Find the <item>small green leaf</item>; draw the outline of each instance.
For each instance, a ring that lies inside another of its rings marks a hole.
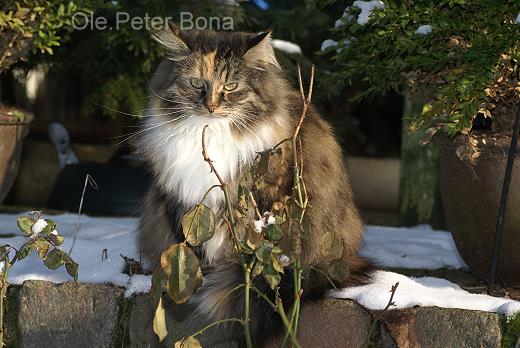
[[[26,236],[30,236],[32,234],[32,230],[31,229],[35,222],[36,221],[32,218],[27,216],[22,216],[24,217],[18,217],[17,220],[17,224],[19,228]]]
[[[341,283],[342,282],[347,278],[349,272],[348,271],[348,267],[345,261],[343,260],[335,260],[337,261],[333,261],[327,268],[327,271],[331,278]]]
[[[261,262],[266,264],[270,262],[270,258],[272,253],[272,247],[264,242],[264,243],[260,248],[256,249],[255,254],[257,259]]]
[[[41,233],[45,234],[49,234],[50,233],[56,229],[56,222],[52,221],[54,220],[46,219],[45,221],[47,222],[47,226],[44,227]]]
[[[63,236],[50,233],[45,237],[56,246],[58,246],[62,244],[64,240],[64,238]]]
[[[165,311],[162,300],[162,297],[160,297],[158,303],[158,304],[155,310],[153,321],[153,329],[156,334],[159,338],[160,342],[164,340],[164,339],[168,334]]]
[[[182,244],[175,244],[166,249],[161,256],[161,266],[167,277],[167,291],[171,298],[178,304],[185,303],[190,296],[202,285],[202,275],[199,260],[192,249]]]
[[[194,337],[189,336],[191,337],[181,339],[174,344],[174,348],[202,348],[202,347],[199,341]]]
[[[206,206],[201,204],[198,205],[184,216],[182,220],[182,224],[183,232],[188,243],[193,246],[198,246],[213,237],[215,230],[215,216],[212,210]]]
[[[275,224],[269,224],[264,228],[264,232],[267,239],[271,241],[277,241],[281,239],[283,235],[283,232],[279,225]]]
[[[57,269],[65,263],[63,256],[63,252],[61,250],[57,249],[53,249],[53,250],[49,252],[44,260],[44,263],[47,268],[52,270],[56,270]]]

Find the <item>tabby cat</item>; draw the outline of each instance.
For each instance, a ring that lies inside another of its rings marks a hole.
[[[216,169],[233,192],[259,153],[270,148],[293,134],[302,110],[302,101],[298,91],[288,83],[274,53],[268,32],[259,34],[197,30],[179,30],[173,25],[153,34],[154,39],[168,50],[168,58],[161,63],[151,82],[151,98],[145,118],[143,131],[138,142],[137,151],[153,174],[154,181],[145,198],[140,223],[140,249],[152,269],[158,264],[161,252],[169,245],[184,240],[180,223],[183,215],[201,201],[207,189],[219,183],[202,156],[201,136],[203,128],[208,125],[205,136],[208,153]],[[370,269],[369,262],[357,255],[362,239],[363,225],[355,206],[340,147],[329,124],[311,107],[300,131],[304,162],[304,177],[309,198],[308,216],[311,234],[303,242],[302,263],[306,268],[303,277],[304,300],[321,298],[329,283],[320,273],[309,270],[308,266],[322,267],[328,263],[320,251],[320,241],[324,233],[331,231],[344,246],[343,258],[348,264],[350,274],[343,286],[366,280]],[[212,320],[242,316],[243,298],[239,291],[230,296],[223,296],[243,281],[243,271],[237,263],[229,232],[224,223],[220,223],[214,236],[196,251],[203,260],[204,284],[190,300],[197,304],[198,311]],[[271,167],[266,179],[267,186],[255,193],[261,211],[269,211],[273,202],[279,201],[292,191],[292,147],[284,145],[281,164]],[[260,299],[252,295],[252,329],[255,346],[264,346],[284,330],[277,314]],[[224,197],[221,190],[212,190],[204,202],[220,217],[224,208]],[[280,292],[288,307],[292,302],[292,276],[289,269],[282,279]],[[244,336],[241,327],[226,326],[222,331],[238,338]],[[261,276],[254,283],[272,298],[273,294]]]

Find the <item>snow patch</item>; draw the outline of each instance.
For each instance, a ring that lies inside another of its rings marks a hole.
[[[292,42],[287,41],[278,39],[272,39],[271,42],[272,46],[275,48],[288,54],[302,54],[302,51],[300,46]]]
[[[446,280],[432,277],[410,278],[403,275],[391,272],[377,271],[374,275],[371,283],[367,285],[343,289],[339,291],[330,291],[328,295],[334,298],[342,298],[354,300],[365,307],[374,310],[383,310],[390,299],[390,289],[395,283],[400,282],[393,300],[397,306],[391,308],[410,308],[416,306],[436,306],[446,308],[456,308],[486,311],[510,316],[520,311],[520,302],[504,298],[499,298],[486,295],[469,293],[456,284]]]
[[[371,258],[380,265],[386,267],[421,269],[458,268],[468,268],[457,251],[453,238],[450,232],[433,230],[430,226],[426,225],[416,226],[417,227],[402,228],[375,226],[367,226],[364,237],[364,246],[361,251],[361,255]]]
[[[43,230],[48,224],[45,220],[40,218],[34,223],[31,229],[34,236],[36,236],[43,231]]]
[[[321,47],[321,51],[324,51],[330,47],[334,47],[338,46],[338,42],[334,40],[330,39],[327,39],[323,41]]]
[[[417,34],[422,35],[426,35],[430,34],[433,28],[432,25],[426,24],[428,25],[423,25],[419,26],[415,32]]]
[[[515,21],[516,24],[520,24],[520,13],[519,12],[516,18]]]
[[[352,6],[355,7],[359,8],[361,11],[357,19],[357,23],[361,25],[364,25],[368,23],[370,19],[370,17],[372,13],[375,9],[380,9],[384,8],[384,4],[382,1],[378,0],[365,1],[355,0]]]
[[[79,282],[86,283],[112,284],[126,288],[125,296],[149,292],[151,285],[151,275],[129,275],[122,273],[125,263],[121,255],[139,260],[137,237],[138,218],[109,218],[81,216],[81,225],[72,256],[79,265]],[[379,271],[375,273],[373,283],[364,286],[345,289],[328,294],[333,297],[354,299],[364,306],[374,309],[382,309],[388,301],[390,287],[400,281],[396,294],[395,301],[399,308],[411,307],[416,305],[455,308],[477,309],[510,315],[520,310],[520,303],[512,300],[468,293],[449,281],[429,277],[416,279],[389,272]],[[457,252],[450,232],[432,230],[429,226],[420,226],[412,228],[399,228],[372,226],[367,226],[362,254],[375,259],[383,267],[427,268],[432,269],[444,267],[462,268],[466,267]],[[56,271],[48,270],[34,253],[17,263],[10,271],[9,281],[14,284],[20,284],[29,279],[44,280],[60,283],[72,280],[63,267]],[[16,219],[18,215],[8,214],[0,214],[0,244],[9,244],[18,248],[26,240],[23,236],[1,238],[1,234],[11,234],[17,232]],[[74,213],[48,217],[55,221],[62,234],[67,237],[62,248],[68,252],[74,233],[74,227],[77,217]],[[289,257],[281,255],[280,262],[290,262]],[[105,248],[109,258],[101,258]],[[274,221],[269,217],[265,217],[268,223]]]

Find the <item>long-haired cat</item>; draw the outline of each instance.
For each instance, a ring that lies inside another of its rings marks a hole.
[[[219,183],[202,156],[201,138],[203,129],[207,124],[206,143],[209,156],[218,172],[233,191],[259,152],[270,148],[293,134],[302,109],[302,101],[298,91],[289,85],[275,56],[268,33],[258,34],[194,30],[184,31],[172,26],[153,34],[154,38],[168,50],[168,58],[161,63],[151,82],[152,93],[144,124],[147,130],[140,136],[137,151],[154,175],[155,180],[145,199],[140,224],[140,249],[153,268],[158,264],[161,252],[169,245],[184,240],[180,220],[185,213],[199,203],[207,189]],[[311,106],[300,132],[304,165],[304,178],[309,198],[308,218],[311,232],[303,241],[302,264],[306,269],[303,276],[304,299],[319,298],[327,288],[328,282],[320,273],[309,270],[309,266],[322,267],[328,262],[320,252],[320,242],[324,233],[331,231],[344,246],[343,256],[351,273],[343,286],[367,279],[370,264],[357,255],[362,240],[363,226],[355,206],[341,151],[329,124]],[[242,316],[243,298],[239,291],[230,296],[223,296],[243,281],[243,271],[237,263],[228,229],[221,222],[214,236],[197,251],[204,261],[204,283],[192,300],[197,303],[199,312],[212,319]],[[269,211],[272,203],[291,193],[292,181],[292,156],[290,147],[284,147],[282,164],[272,169],[267,178],[267,187],[255,193],[261,211]],[[259,298],[252,296],[251,324],[255,346],[263,346],[283,330],[279,316]],[[224,197],[220,190],[212,190],[204,201],[219,217],[223,211]],[[292,302],[292,277],[289,270],[280,283],[280,293],[289,307]],[[259,276],[254,283],[272,298],[274,294]],[[221,329],[238,337],[243,334],[240,326],[231,329],[227,327]]]

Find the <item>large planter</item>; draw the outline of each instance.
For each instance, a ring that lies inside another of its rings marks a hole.
[[[506,164],[511,138],[507,137],[500,137],[495,140],[489,136],[485,136],[485,143],[480,139],[477,146],[481,154],[472,162],[468,161],[467,150],[468,136],[458,136],[451,140],[446,137],[440,137],[441,150],[440,161],[440,187],[448,226],[452,232],[458,251],[470,268],[473,274],[482,279],[487,279],[490,273],[491,259],[500,200]],[[497,272],[497,280],[501,281],[510,286],[520,286],[520,155],[516,155],[506,210],[505,220]]]
[[[24,121],[15,121],[12,116],[6,114],[11,110],[1,107],[0,108],[0,203],[2,203],[10,189],[16,177],[21,157],[22,147],[23,140],[28,133],[29,129],[29,125],[31,118],[30,116],[26,116]]]

